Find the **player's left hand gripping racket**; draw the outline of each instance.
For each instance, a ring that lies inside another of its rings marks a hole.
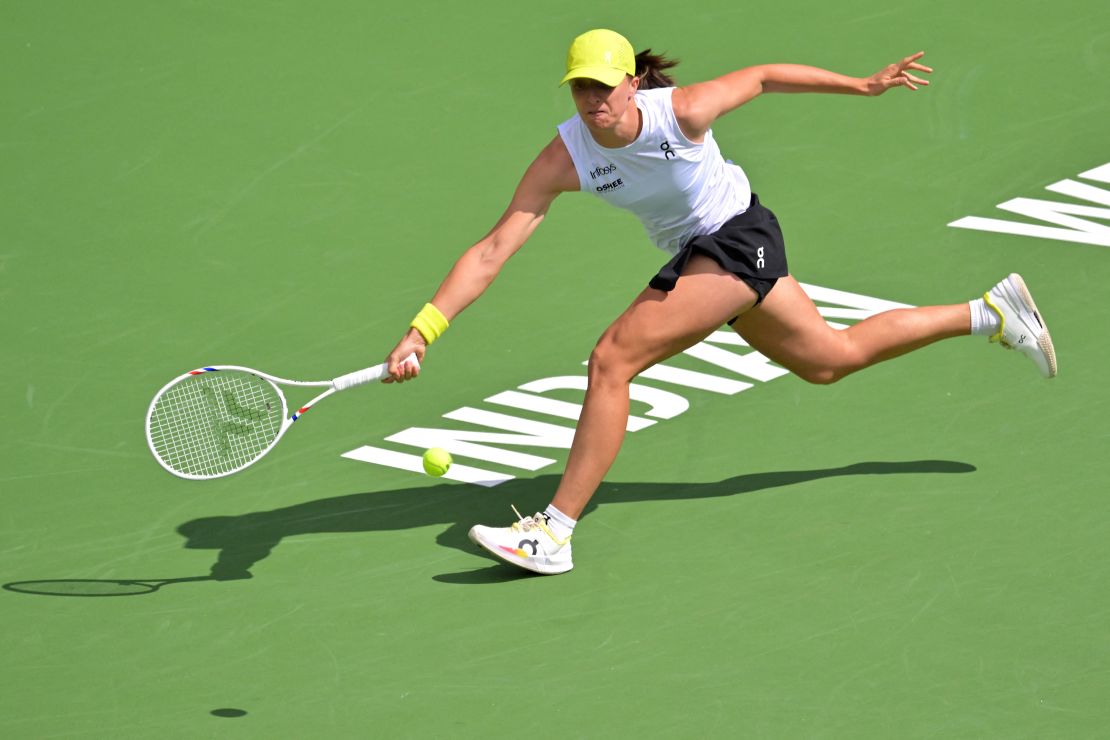
[[[151,403],[146,418],[146,434],[149,447],[157,460],[170,473],[186,479],[212,479],[239,472],[265,456],[277,443],[292,424],[319,401],[335,392],[383,379],[389,374],[386,363],[325,381],[306,382],[283,379],[248,368],[236,366],[214,366],[197,369],[172,380],[157,393]],[[290,415],[280,386],[327,387],[324,391]],[[403,362],[419,364],[414,354]]]

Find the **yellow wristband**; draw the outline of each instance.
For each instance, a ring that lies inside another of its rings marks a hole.
[[[416,328],[423,337],[429,346],[449,327],[449,323],[445,316],[431,303],[427,303],[410,323],[411,327]]]

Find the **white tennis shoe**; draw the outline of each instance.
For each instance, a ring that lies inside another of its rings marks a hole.
[[[1057,372],[1056,356],[1049,331],[1025,283],[1019,274],[1013,273],[984,294],[984,302],[999,315],[1001,322],[1000,330],[989,338],[991,342],[997,342],[1007,349],[1015,349],[1031,359],[1037,366],[1043,376],[1049,378],[1056,376]]]
[[[524,517],[513,507],[519,521],[508,527],[497,528],[477,525],[469,530],[469,539],[504,562],[541,574],[559,574],[571,570],[573,566],[572,559],[571,536],[561,541],[549,528],[546,515],[538,513],[530,517]]]

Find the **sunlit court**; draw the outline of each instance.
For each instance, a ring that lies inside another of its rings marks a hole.
[[[861,2],[634,4],[266,2],[15,2],[0,12],[0,325],[4,403],[0,477],[0,738],[44,738],[1099,738],[1110,724],[1110,528],[1105,320],[1110,274],[1110,7],[1092,0],[887,7]]]

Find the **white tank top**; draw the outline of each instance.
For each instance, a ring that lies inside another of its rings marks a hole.
[[[730,218],[748,209],[751,199],[750,183],[741,168],[723,159],[711,131],[707,131],[701,144],[692,143],[681,131],[672,109],[672,87],[637,91],[634,101],[642,114],[642,128],[637,140],[621,148],[607,148],[598,144],[578,115],[560,124],[558,131],[571,156],[580,179],[581,188],[616,206],[629,210],[639,218],[655,245],[672,255],[691,237],[715,232]]]

